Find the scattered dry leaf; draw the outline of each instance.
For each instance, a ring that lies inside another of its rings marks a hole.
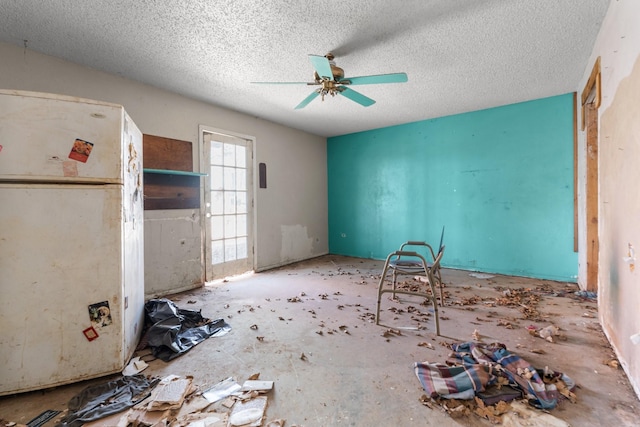
[[[306,353],[301,353],[300,360],[307,361],[308,359],[306,355],[304,354]]]
[[[619,363],[618,360],[614,359],[609,359],[611,360],[606,360],[602,363],[616,369],[620,368],[619,367]]]

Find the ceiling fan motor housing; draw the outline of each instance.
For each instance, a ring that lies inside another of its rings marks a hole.
[[[344,77],[344,71],[342,68],[338,67],[333,64],[330,64],[331,69],[333,76],[333,80],[335,81],[339,81],[343,79]],[[320,77],[317,72],[314,72],[314,80],[318,82],[323,81]]]

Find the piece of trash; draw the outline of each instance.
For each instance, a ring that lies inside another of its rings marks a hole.
[[[255,330],[259,329],[258,328],[258,325],[256,324],[254,324],[250,326],[250,329]]]
[[[495,277],[494,275],[482,273],[470,273],[469,276],[474,277],[480,279],[487,279]]]
[[[306,361],[308,360],[307,355],[306,357],[305,353],[302,353],[300,357],[301,360]]]
[[[542,349],[533,349],[529,351],[533,352],[531,353],[540,354],[546,354],[546,352]]]
[[[134,375],[139,373],[145,369],[149,366],[146,362],[140,359],[140,357],[135,357],[130,360],[128,365],[123,369],[122,374],[124,376],[129,376]]]
[[[433,345],[427,342],[421,342],[417,345],[421,347],[426,347],[430,349],[434,349]]]
[[[547,341],[552,343],[554,342],[554,338],[552,337],[560,335],[558,326],[550,325],[548,326],[537,331],[537,335],[541,338],[545,339]]]
[[[187,303],[190,304],[194,304],[198,302],[195,300],[188,300]]]
[[[260,396],[247,401],[238,401],[234,406],[229,417],[229,424],[233,426],[261,426],[267,404],[267,396]]]
[[[481,335],[477,329],[474,329],[474,332],[472,334],[472,338],[476,341],[480,341],[481,339]]]
[[[229,418],[229,424],[233,426],[241,426],[253,423],[261,418],[263,413],[260,409],[254,408],[250,408],[238,412],[233,414]]]
[[[321,329],[320,331],[316,331],[316,335],[317,334],[322,336],[323,335],[323,331]]]
[[[61,413],[61,411],[53,410],[46,410],[30,421],[27,424],[28,427],[40,427],[44,424],[52,419],[57,415]],[[11,427],[10,424],[15,427],[16,423],[8,423],[4,426]]]
[[[255,373],[248,377],[247,380],[258,380],[260,376],[260,375],[259,371],[258,373]]]
[[[221,318],[213,320],[203,317],[200,311],[179,308],[171,300],[164,299],[151,299],[144,304],[145,316],[145,324],[148,328],[143,338],[148,346],[152,348],[155,357],[167,362],[183,354],[201,342],[211,337],[219,337],[231,331],[231,326]]]
[[[263,342],[265,337],[263,336],[256,336],[256,339],[261,342]]]
[[[550,414],[534,410],[519,401],[511,402],[511,410],[504,414],[502,418],[503,425],[516,426],[530,425],[537,426],[571,427],[570,425],[562,420]]]
[[[236,399],[230,396],[228,397],[227,397],[219,403],[223,406],[230,409],[235,403],[236,401]]]
[[[297,296],[293,297],[287,298],[287,301],[293,303],[297,302],[301,302],[302,300]]]
[[[212,403],[216,402],[227,397],[241,389],[241,386],[231,377],[230,377],[222,381],[221,381],[203,392],[202,395],[208,401]]]
[[[206,413],[193,413],[182,416],[178,416],[175,421],[173,421],[169,424],[173,427],[228,427],[227,414],[212,412],[208,412]],[[162,426],[165,425],[165,419],[156,425]]]
[[[182,377],[175,375],[169,375],[161,380],[152,392],[149,403],[146,405],[149,411],[159,411],[177,409],[181,407],[187,395],[195,390],[192,384],[193,376]]]
[[[577,290],[574,294],[579,297],[588,299],[592,300],[596,300],[597,298],[597,292],[593,292],[589,291],[579,290],[578,292]]]
[[[246,380],[242,386],[241,391],[267,391],[272,390],[274,382],[273,381],[257,380]]]

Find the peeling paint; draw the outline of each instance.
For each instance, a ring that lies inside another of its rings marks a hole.
[[[308,232],[307,227],[297,224],[299,225],[281,225],[281,245],[280,258],[284,261],[293,261],[312,257],[314,253],[313,251],[314,239],[308,236]]]

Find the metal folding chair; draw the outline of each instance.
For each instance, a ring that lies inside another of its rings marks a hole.
[[[423,255],[415,251],[410,251],[404,250],[406,246],[428,246],[426,243],[409,241],[402,245],[400,250],[394,252],[389,254],[385,262],[378,289],[376,313],[376,324],[380,326],[380,310],[383,293],[392,293],[394,298],[398,294],[417,296],[422,297],[430,301],[433,305],[437,336],[440,335],[440,330],[438,312],[438,305],[435,287],[436,280],[434,272],[440,270],[440,264],[444,251],[444,246],[434,257],[431,267]],[[397,289],[397,275],[405,274],[415,276],[422,276],[426,278],[426,283],[430,288],[431,294],[419,290],[415,291],[401,289]],[[392,288],[387,288],[383,287],[390,270],[392,273]]]

